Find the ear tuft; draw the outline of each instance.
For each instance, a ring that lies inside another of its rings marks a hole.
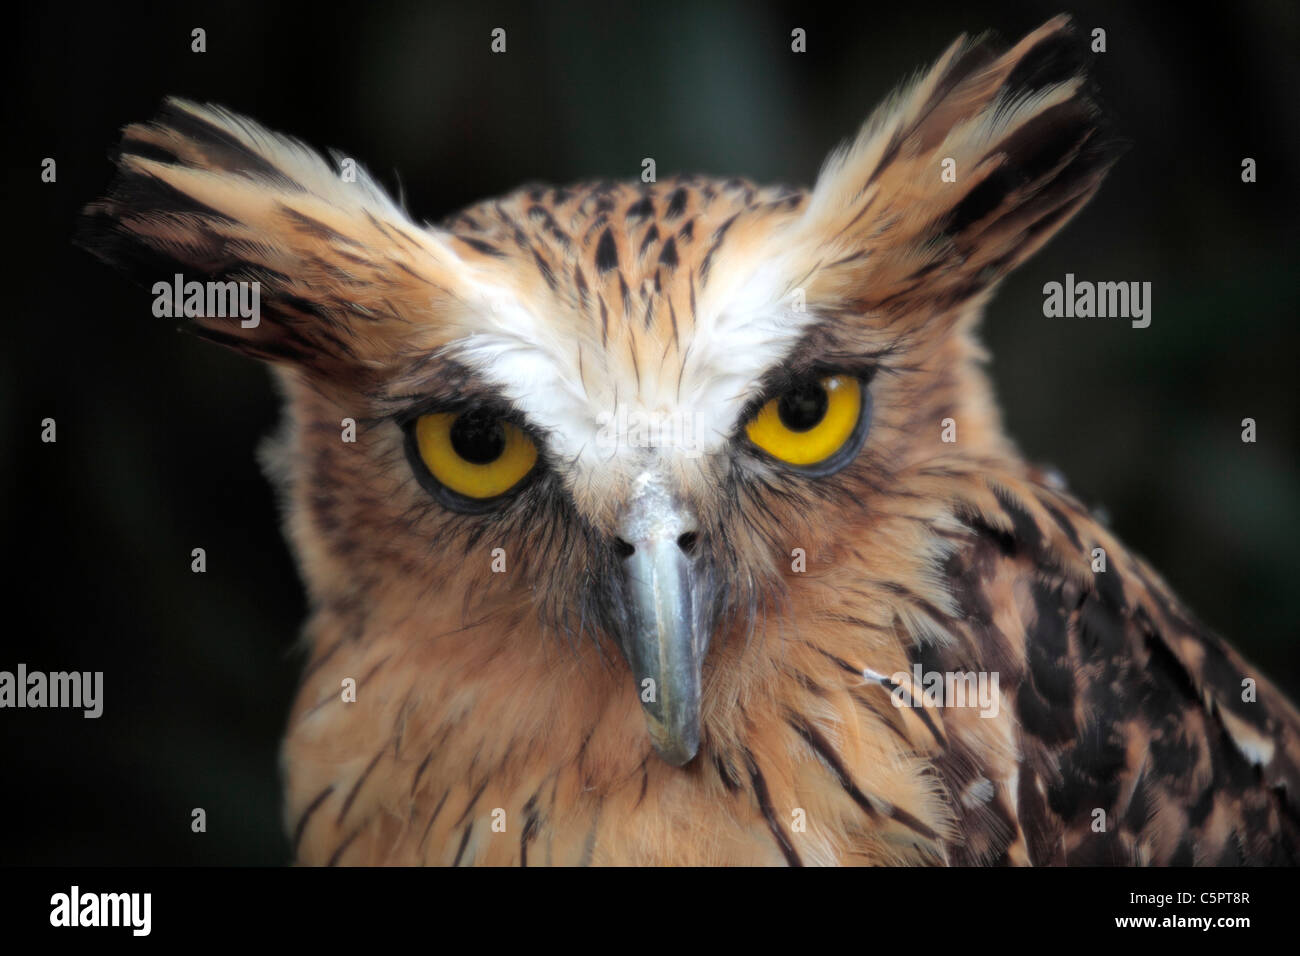
[[[260,315],[256,327],[246,327],[240,315],[190,314],[196,333],[260,359],[297,365],[338,382],[360,383],[375,367],[411,343],[412,334],[428,335],[437,325],[411,321],[451,305],[464,291],[466,267],[439,233],[416,226],[361,169],[346,180],[324,159],[298,141],[271,132],[225,109],[169,98],[152,123],[127,126],[116,160],[118,174],[107,197],[86,207],[75,239],[106,262],[126,268],[148,284],[171,283],[179,273],[185,283],[258,283]]]
[[[1048,240],[1093,194],[1124,146],[1110,131],[1084,73],[1086,46],[1063,16],[1051,20],[1002,53],[989,38],[956,41],[929,72],[877,110],[855,141],[828,158],[797,231],[814,260],[811,296],[841,302],[891,321],[902,316],[951,315],[970,299],[986,291]]]

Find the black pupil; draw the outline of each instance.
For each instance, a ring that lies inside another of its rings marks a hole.
[[[778,402],[778,415],[783,425],[790,430],[798,432],[808,431],[820,423],[825,416],[828,405],[828,394],[820,382],[809,382],[795,387],[781,396]]]
[[[453,423],[450,430],[450,438],[453,449],[463,459],[474,464],[488,464],[498,459],[504,450],[505,434],[501,421],[490,413],[472,411],[461,415]]]

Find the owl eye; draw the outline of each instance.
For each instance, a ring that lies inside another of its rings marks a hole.
[[[833,375],[803,381],[768,401],[746,426],[746,434],[753,444],[780,462],[819,474],[828,474],[847,464],[860,447],[866,435],[870,406],[862,381],[851,375]]]
[[[474,510],[514,489],[532,472],[538,456],[536,445],[522,429],[486,409],[473,409],[457,413],[432,413],[419,416],[410,427],[409,448],[436,484],[432,490],[446,503],[460,510]]]

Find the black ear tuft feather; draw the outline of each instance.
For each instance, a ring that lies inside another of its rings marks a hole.
[[[1004,84],[1006,89],[1030,93],[1068,81],[1075,77],[1085,74],[1087,66],[1086,45],[1068,25],[1049,35],[1041,42],[1034,45],[1009,73]]]

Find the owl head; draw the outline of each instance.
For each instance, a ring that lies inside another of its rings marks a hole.
[[[287,399],[286,426],[268,459],[288,498],[287,525],[315,604],[361,608],[366,628],[449,620],[510,635],[500,653],[525,652],[529,642],[595,641],[640,701],[653,746],[668,763],[683,765],[699,750],[711,649],[775,631],[795,636],[809,616],[891,604],[891,581],[934,580],[942,560],[944,476],[1011,453],[988,393],[972,328],[998,280],[1043,244],[1090,198],[1116,154],[1080,74],[1080,44],[1057,18],[1004,52],[987,40],[954,43],[935,67],[876,111],[856,138],[831,154],[810,191],[684,176],[662,181],[528,188],[471,207],[434,226],[419,226],[346,156],[333,161],[220,108],[170,99],[153,122],[126,128],[111,195],[87,208],[83,241],[98,254],[164,286],[256,288],[257,315],[213,314],[208,296],[184,320],[198,334],[275,365]]]

